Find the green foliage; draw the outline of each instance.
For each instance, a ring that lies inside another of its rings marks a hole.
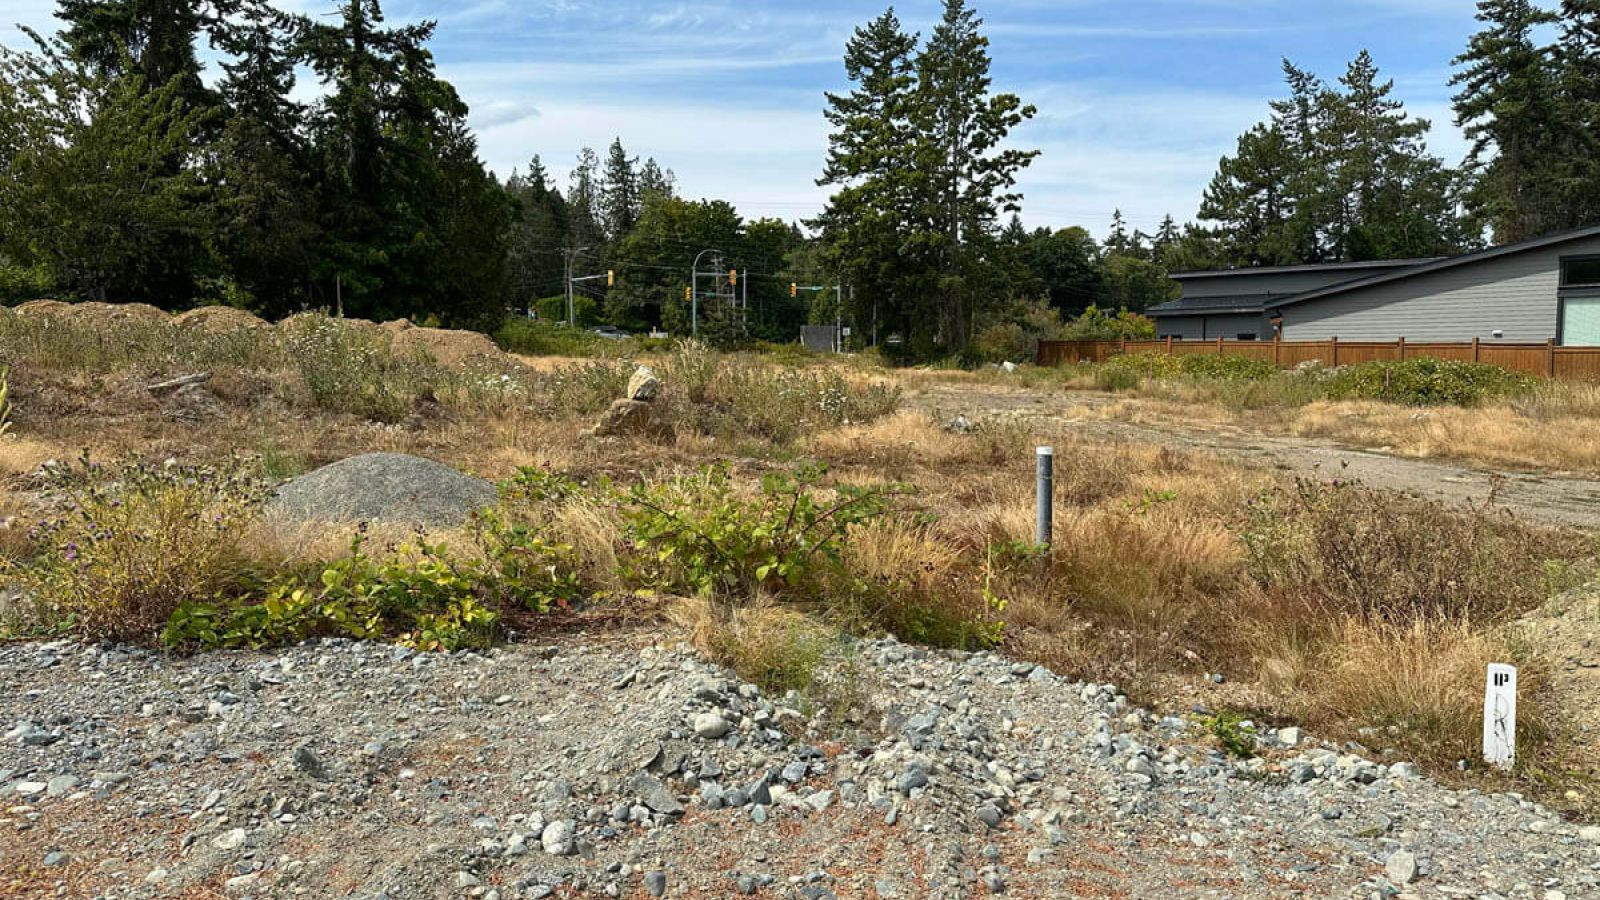
[[[0,304],[20,302],[44,298],[56,287],[55,275],[44,264],[38,264],[24,267],[0,262]]]
[[[1343,367],[1329,374],[1323,385],[1328,397],[1370,399],[1416,406],[1443,405],[1473,406],[1491,398],[1530,392],[1540,384],[1536,378],[1488,364],[1441,360],[1429,357],[1416,357],[1400,362],[1373,362]]]
[[[1258,744],[1256,730],[1242,714],[1231,711],[1223,711],[1211,716],[1201,716],[1199,722],[1218,742],[1227,754],[1243,759],[1255,757]]]
[[[778,444],[790,443],[817,428],[872,421],[895,410],[899,406],[900,388],[876,382],[863,388],[853,387],[838,370],[814,371],[779,369],[736,363],[724,363],[709,392],[711,403],[740,431],[764,437]],[[710,427],[718,427],[714,418]]]
[[[1280,373],[1272,364],[1249,357],[1229,354],[1199,354],[1169,355],[1158,353],[1142,353],[1116,356],[1109,359],[1101,368],[1118,369],[1141,376],[1156,378],[1190,377],[1200,379],[1235,381],[1256,381],[1275,377]]]
[[[540,299],[535,307],[541,322],[557,325],[564,325],[568,319],[567,300],[565,296],[553,296]],[[577,295],[572,299],[573,314],[579,327],[589,328],[601,323],[602,319],[598,303],[591,296]]]
[[[613,349],[612,343],[583,328],[572,329],[564,325],[564,308],[559,320],[531,319],[518,316],[507,319],[494,333],[493,337],[497,345],[508,352],[532,356],[570,356],[581,357],[602,355]]]
[[[1156,338],[1156,329],[1154,321],[1143,315],[1125,308],[1112,312],[1091,304],[1087,309],[1074,319],[1066,323],[1059,336],[1062,340],[1147,340]]]
[[[858,324],[883,322],[884,331],[903,336],[897,352],[925,358],[967,350],[970,325],[992,296],[988,287],[998,276],[989,253],[994,237],[991,223],[1004,211],[1017,209],[1016,176],[1038,153],[1004,147],[1009,133],[1036,113],[1013,94],[992,92],[991,61],[981,21],[963,0],[947,0],[942,17],[920,51],[891,9],[858,30],[846,46],[845,69],[854,86],[850,94],[828,95],[827,117],[833,129],[821,183],[836,189],[819,221],[828,269],[839,273],[858,290],[851,317]]]
[[[174,610],[195,598],[215,597],[236,589],[247,575],[240,544],[242,531],[256,513],[264,494],[259,485],[235,472],[133,462],[109,470],[86,459],[56,472],[50,494],[52,515],[37,524],[30,536],[35,550],[31,558],[15,563],[0,561],[0,571],[34,601],[36,618],[50,624],[70,623],[89,638],[125,641],[151,640]]]
[[[260,603],[237,599],[218,603],[190,599],[173,610],[161,635],[167,647],[245,647],[257,649],[331,636],[365,640],[389,638],[421,650],[442,651],[486,647],[500,635],[502,614],[514,608],[542,614],[556,607],[567,608],[582,595],[572,548],[546,541],[527,526],[509,522],[488,511],[476,519],[477,554],[461,555],[419,536],[415,546],[376,558],[367,551],[364,526],[353,538],[349,554],[324,566],[311,580],[293,572],[278,577],[267,587]]]
[[[804,596],[816,586],[821,569],[839,565],[840,546],[849,528],[885,514],[908,489],[898,485],[864,488],[836,483],[825,491],[821,485],[827,467],[819,463],[763,477],[759,497],[744,497],[735,492],[727,466],[707,467],[694,476],[635,486],[625,497],[623,512],[629,540],[643,553],[636,562],[636,577],[661,588],[693,592],[730,592],[744,595],[761,589],[777,595]]]
[[[1409,117],[1401,103],[1391,98],[1393,82],[1381,82],[1371,56],[1362,50],[1335,86],[1285,61],[1284,70],[1291,96],[1272,103],[1272,117],[1240,137],[1235,154],[1223,159],[1204,197],[1199,218],[1216,223],[1217,263],[1248,266],[1432,256],[1454,254],[1473,241],[1456,217],[1456,174],[1425,149],[1428,121]]]

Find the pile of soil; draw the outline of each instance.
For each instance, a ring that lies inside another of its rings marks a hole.
[[[241,330],[272,327],[268,322],[244,310],[223,306],[208,306],[184,312],[172,318],[172,324],[180,328],[194,329],[213,334],[226,333]]]
[[[511,359],[491,340],[480,332],[419,327],[405,318],[383,324],[381,328],[392,336],[394,350],[404,356],[421,351],[440,365],[449,368],[458,368],[473,364],[500,366],[510,365]]]
[[[57,300],[37,300],[19,305],[15,310],[23,316],[56,316],[94,324],[149,323],[164,323],[170,321],[169,314],[151,305],[140,303],[117,304],[100,302],[69,303]]]
[[[426,526],[451,526],[461,524],[475,511],[496,502],[498,494],[494,485],[433,461],[403,454],[375,453],[348,458],[302,476],[283,485],[268,506],[268,515],[292,524],[313,523],[379,522]]]

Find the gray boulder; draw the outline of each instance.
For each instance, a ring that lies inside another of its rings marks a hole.
[[[445,526],[460,524],[476,510],[495,503],[498,496],[495,486],[433,461],[403,454],[375,453],[349,458],[296,478],[282,486],[266,510],[270,516],[292,523],[325,522],[383,522],[412,525]]]

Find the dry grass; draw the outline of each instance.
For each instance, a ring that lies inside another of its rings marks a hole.
[[[672,445],[586,438],[592,414],[538,400],[509,405],[442,398],[391,426],[332,411],[293,407],[246,369],[218,377],[218,415],[199,421],[180,420],[136,389],[142,379],[114,369],[95,377],[23,361],[18,363],[18,436],[0,444],[0,521],[26,507],[13,490],[46,458],[73,458],[83,446],[103,460],[136,450],[148,458],[213,463],[235,455],[284,457],[308,467],[380,448],[430,457],[495,480],[530,466],[587,481],[588,490],[518,514],[577,553],[582,580],[620,608],[636,587],[627,574],[637,552],[624,537],[615,499],[595,489],[603,478],[622,486],[684,474],[707,462],[732,462],[737,491],[750,492],[761,476],[813,457],[828,461],[840,483],[862,485],[904,480],[920,487],[909,512],[852,528],[820,592],[780,603],[766,595],[675,600],[669,617],[710,655],[771,688],[809,688],[839,629],[893,629],[903,638],[970,645],[1003,619],[1005,649],[1083,677],[1155,686],[1159,675],[1220,671],[1258,684],[1268,713],[1312,723],[1320,737],[1366,739],[1440,765],[1450,765],[1476,733],[1482,665],[1492,657],[1537,666],[1537,649],[1507,642],[1501,628],[1537,595],[1540,559],[1579,555],[1573,544],[1556,547],[1511,524],[1491,552],[1426,504],[1405,505],[1382,493],[1361,501],[1384,515],[1293,520],[1275,568],[1262,570],[1246,537],[1260,527],[1251,501],[1282,483],[1280,475],[1207,453],[1144,443],[1085,439],[1064,423],[1001,415],[979,419],[971,434],[947,431],[941,417],[903,410],[863,424],[816,424],[791,442],[770,431],[687,425]],[[1497,464],[1600,471],[1600,443],[1588,439],[1600,417],[1600,388],[1549,387],[1517,401],[1478,409],[1403,409],[1376,403],[1312,404],[1291,415],[1229,404],[1208,389],[1176,382],[1084,406],[1083,415],[1201,427],[1299,431],[1419,456],[1463,456]],[[1064,384],[1060,373],[1026,368],[1015,375],[865,368],[807,359],[806,378],[836,373],[853,389],[889,380],[908,391],[982,386],[1018,411]],[[349,528],[287,530],[262,524],[244,540],[256,564],[268,570],[317,565],[349,552]],[[1379,601],[1391,614],[1373,616],[1359,586],[1399,593],[1433,591],[1455,570],[1509,603],[1480,615]],[[1057,542],[1049,556],[1033,555],[1033,445],[1056,446]],[[717,357],[679,354],[652,360],[667,380],[667,404],[688,416],[692,390],[715,392]],[[730,391],[746,389],[782,369],[758,357],[740,356]],[[521,359],[533,380],[573,376],[573,359]],[[431,534],[464,554],[473,551],[470,533]],[[410,533],[378,533],[368,546],[407,543]],[[18,545],[0,528],[0,556]],[[1528,716],[1544,715],[1530,694]],[[593,373],[598,386],[616,373]]]
[[[1396,455],[1408,457],[1461,459],[1502,467],[1600,473],[1600,442],[1593,438],[1600,421],[1600,389],[1562,387],[1528,400],[1476,408],[1443,407],[1423,410],[1369,402],[1316,403],[1300,411],[1290,424],[1291,433],[1302,436],[1325,437],[1365,447],[1384,447]]]

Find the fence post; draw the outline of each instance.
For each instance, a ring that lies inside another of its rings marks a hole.
[[[1172,355],[1173,343],[1174,339],[1172,335],[1170,335],[1166,338],[1165,347],[1165,353],[1168,357]]]
[[[1127,351],[1127,339],[1124,335],[1120,340],[1119,351],[1120,355],[1126,355]]]
[[[1547,360],[1547,377],[1554,381],[1556,374],[1556,339],[1553,337],[1547,340],[1546,350]]]
[[[1330,349],[1330,368],[1337,368],[1339,364],[1339,355],[1338,336],[1332,336],[1329,341]]]
[[[1402,336],[1397,339],[1397,354],[1399,362],[1404,362],[1406,357],[1406,340],[1404,336]]]
[[[1220,334],[1217,340],[1217,351],[1220,356],[1224,353],[1224,339]]]
[[[1472,360],[1475,364],[1481,360],[1480,339],[1478,336],[1474,336],[1472,340]]]
[[[1051,546],[1053,538],[1053,447],[1038,447],[1036,451],[1037,460],[1036,477],[1036,509],[1037,513],[1036,536],[1036,544],[1046,547]]]
[[[1273,342],[1273,356],[1272,361],[1275,368],[1281,368],[1281,352],[1282,338],[1281,331],[1274,333]]]

